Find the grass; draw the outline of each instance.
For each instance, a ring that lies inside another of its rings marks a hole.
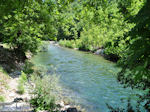
[[[0,102],[4,102],[5,100],[5,98],[3,94],[4,94],[3,91],[5,89],[9,89],[9,88],[8,84],[7,84],[10,78],[7,73],[7,71],[6,73],[0,65]]]
[[[4,88],[8,89],[9,88],[8,84],[7,84],[10,78],[7,73],[7,71],[6,73],[0,65],[0,93],[1,95],[3,91],[3,87]]]
[[[25,92],[25,87],[24,86],[27,81],[27,77],[25,73],[23,72],[22,72],[20,77],[19,78],[17,89],[17,93],[22,94],[26,93]]]

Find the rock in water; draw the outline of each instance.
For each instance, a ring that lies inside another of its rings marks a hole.
[[[104,49],[99,49],[93,54],[104,56]]]
[[[13,102],[19,102],[24,100],[21,98],[15,98]]]
[[[67,112],[78,112],[76,108],[69,108],[68,107]]]

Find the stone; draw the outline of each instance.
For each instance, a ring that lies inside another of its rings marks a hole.
[[[60,104],[61,107],[64,107],[65,106],[63,101],[61,101]]]
[[[79,50],[79,48],[74,48],[74,50]]]
[[[13,92],[9,94],[10,97],[14,97],[15,96],[15,92],[14,94]]]
[[[70,105],[65,105],[64,108],[66,109],[70,108]]]
[[[104,49],[98,49],[94,54],[98,55],[102,55],[103,57],[104,53]]]
[[[13,102],[18,102],[23,101],[23,98],[15,98]]]
[[[76,108],[69,108],[68,107],[67,112],[78,112]]]

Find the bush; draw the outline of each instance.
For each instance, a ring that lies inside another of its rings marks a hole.
[[[21,94],[21,95],[25,93],[25,91],[23,83],[21,82],[20,84],[19,82],[18,89],[17,93]]]
[[[81,44],[81,40],[80,39],[76,39],[75,42],[76,48],[80,48]]]
[[[4,102],[5,100],[6,99],[2,96],[0,96],[0,102]]]
[[[25,73],[23,72],[22,71],[20,78],[19,76],[18,86],[17,87],[18,91],[16,91],[20,94],[24,94],[25,91],[24,86],[27,80],[27,77]]]
[[[41,45],[39,46],[38,51],[43,52],[44,52],[48,51],[48,47],[49,43],[50,42],[42,41]]]
[[[29,62],[31,61],[26,60],[23,68],[23,72],[26,74],[28,74],[28,76],[34,72],[33,67],[34,66],[33,63]]]
[[[88,51],[93,51],[98,48],[100,48],[103,44],[105,40],[104,36],[101,34],[99,29],[100,29],[98,26],[94,25],[92,25],[89,29],[85,30],[82,32],[81,33],[81,38],[80,36],[81,43],[79,47],[79,49],[85,50]]]
[[[32,86],[31,90],[31,94],[33,95],[30,101],[30,103],[31,103],[34,108],[35,106],[35,111],[43,110],[47,110],[51,112],[56,112],[58,109],[58,107],[56,103],[58,96],[58,91],[60,91],[58,84],[58,77],[55,76],[57,75],[40,75],[42,76],[36,75],[32,75],[31,80],[31,81],[34,85],[34,87]]]
[[[60,45],[65,47],[72,48],[76,48],[76,45],[75,40],[60,40],[59,43]]]

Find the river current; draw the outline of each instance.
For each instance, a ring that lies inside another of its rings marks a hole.
[[[123,88],[123,86],[118,83],[116,79],[116,75],[119,70],[119,68],[113,63],[104,59],[104,58],[100,56],[94,55],[90,53],[78,51],[53,45],[49,45],[48,47],[48,51],[46,52],[41,52],[34,56],[32,59],[35,65],[41,65],[45,66],[49,69],[51,69],[53,64],[54,69],[55,68],[56,68],[56,72],[60,77],[60,82],[63,87],[64,92],[66,96],[71,98],[77,105],[80,105],[84,107],[89,112],[108,112],[109,110],[106,104],[107,103],[113,107],[125,107],[127,104],[127,100],[130,96],[132,104],[134,104],[136,100],[136,96],[135,94],[139,91],[133,90],[130,88]]]

